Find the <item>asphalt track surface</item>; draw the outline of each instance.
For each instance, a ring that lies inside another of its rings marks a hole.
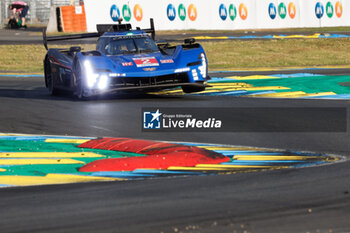
[[[350,163],[346,161],[332,165],[299,169],[292,169],[228,175],[158,179],[136,181],[78,184],[0,189],[0,216],[1,232],[350,232],[350,175]],[[303,99],[293,100],[259,99],[211,96],[159,97],[144,95],[120,96],[84,102],[74,100],[68,96],[52,97],[48,95],[41,78],[0,78],[0,132],[89,136],[131,137],[145,139],[184,141],[265,147],[334,154],[349,158],[350,144],[349,125],[346,133],[206,133],[146,133],[141,131],[141,108],[146,107],[160,108],[165,107],[239,107],[344,107],[348,109],[350,102],[346,100],[311,100]],[[42,43],[41,35],[33,35],[31,31],[12,31],[2,30],[0,34],[0,44],[35,44]],[[346,75],[350,74],[349,70],[333,69],[335,70],[318,70],[317,73]],[[255,71],[254,72],[217,73],[216,76],[257,74]],[[274,34],[269,32],[232,34],[236,36],[251,34]],[[182,39],[188,35],[179,35],[172,38],[163,38],[173,40]],[[301,119],[294,119],[294,122],[303,122],[307,128],[308,122]],[[253,125],[256,115],[242,116],[251,119]],[[263,75],[282,72],[259,72]],[[295,69],[284,73],[298,73]],[[302,72],[315,72],[312,70],[303,70]],[[327,119],[327,113],[321,114]]]
[[[138,181],[112,182],[8,188],[0,189],[0,216],[1,232],[350,232],[350,162],[346,161],[335,164],[308,168],[197,177],[188,177],[157,179]],[[147,139],[197,142],[278,148],[300,151],[309,151],[341,155],[348,159],[350,154],[350,144],[349,125],[346,133],[257,133],[253,132],[247,133],[147,133],[141,131],[141,108],[146,107],[156,108],[169,107],[205,107],[212,109],[219,107],[343,107],[349,108],[349,100],[270,99],[246,98],[211,96],[201,96],[163,97],[147,95],[125,95],[86,101],[77,101],[68,96],[50,97],[44,87],[44,80],[40,78],[2,77],[0,81],[0,132],[13,133],[91,136],[129,137]],[[240,116],[250,120],[254,125],[255,114]],[[307,127],[308,122],[303,119],[292,119],[292,121],[301,122]],[[349,70],[338,71],[342,74],[350,74]],[[327,113],[323,111],[322,116],[327,117]],[[237,124],[241,117],[236,116]],[[321,71],[331,73],[335,70]],[[229,75],[223,73],[215,75]]]

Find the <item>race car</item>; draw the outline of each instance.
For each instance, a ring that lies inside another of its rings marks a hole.
[[[71,91],[77,98],[81,99],[96,95],[119,92],[132,91],[152,92],[170,88],[181,87],[187,93],[203,91],[207,86],[206,82],[209,78],[207,58],[203,47],[192,38],[184,40],[183,44],[172,46],[165,42],[155,43],[154,19],[150,19],[151,27],[147,29],[132,29],[130,24],[109,24],[97,25],[97,33],[90,33],[47,37],[44,29],[43,36],[44,47],[48,50],[44,60],[45,83],[51,95],[55,95],[61,90]],[[84,51],[79,47],[71,47],[67,49],[48,49],[48,41],[79,39],[92,37],[98,37],[96,51]]]

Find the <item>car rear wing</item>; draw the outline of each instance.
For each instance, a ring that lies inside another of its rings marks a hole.
[[[71,35],[57,36],[52,36],[48,37],[46,34],[46,29],[44,29],[43,32],[43,41],[44,47],[45,47],[47,51],[48,49],[47,43],[53,41],[71,40],[76,39],[82,39],[87,38],[98,37],[101,35],[98,33],[93,33],[75,34]]]
[[[48,42],[55,41],[70,40],[79,39],[83,39],[96,37],[100,37],[103,33],[107,32],[111,32],[126,31],[131,30],[131,24],[121,24],[121,21],[119,21],[119,24],[98,24],[97,27],[97,33],[89,33],[77,34],[58,36],[50,36],[48,37],[46,33],[46,27],[43,31],[43,42],[44,46],[48,51]],[[152,17],[150,20],[150,28],[146,29],[140,29],[139,27],[135,28],[138,30],[142,30],[147,33],[151,34],[153,40],[155,40],[155,34],[154,21]]]

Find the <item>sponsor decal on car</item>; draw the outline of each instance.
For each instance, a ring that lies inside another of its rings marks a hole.
[[[173,59],[168,59],[164,60],[160,60],[160,63],[164,63],[162,64],[167,63],[174,63]]]
[[[159,64],[156,58],[154,57],[147,57],[143,58],[133,58],[133,60],[135,63],[137,67],[155,66],[159,66]]]
[[[133,66],[133,63],[131,62],[124,62],[123,61],[122,66]]]
[[[153,71],[157,69],[154,67],[150,68],[143,68],[144,71]]]

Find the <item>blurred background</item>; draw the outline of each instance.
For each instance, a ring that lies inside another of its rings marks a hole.
[[[27,22],[31,24],[46,25],[49,21],[50,15],[50,11],[51,7],[55,6],[70,5],[77,5],[82,4],[83,1],[75,0],[77,1],[67,0],[23,0],[23,2],[25,2],[29,5],[30,9],[27,16],[26,17],[28,21]],[[1,0],[0,3],[0,28],[4,26],[4,23],[6,23],[11,15],[11,13],[8,9],[9,5],[14,2],[16,1],[13,0]]]

